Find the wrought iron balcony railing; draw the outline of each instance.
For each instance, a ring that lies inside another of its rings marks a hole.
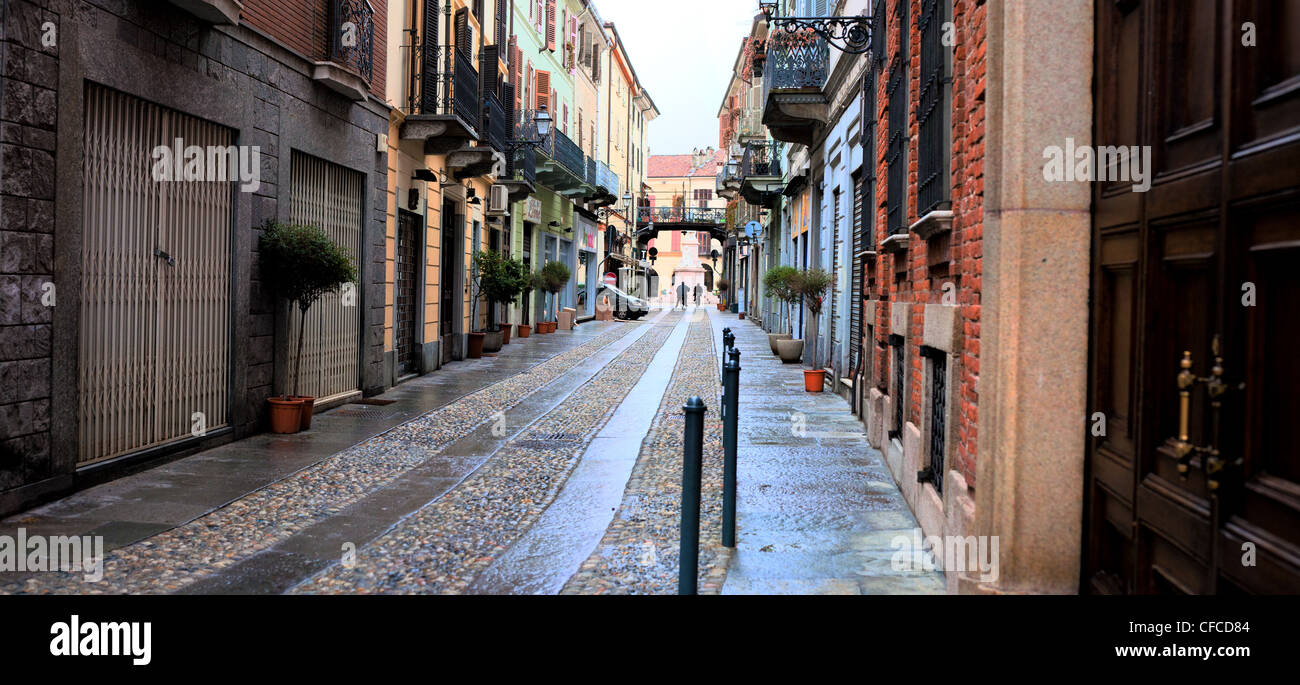
[[[763,77],[763,97],[765,101],[772,90],[822,89],[828,77],[829,47],[825,39],[805,33],[783,33],[773,33],[768,42]]]
[[[637,208],[637,225],[645,225],[650,223],[661,224],[725,224],[727,210],[723,208],[682,207],[678,206],[666,207],[643,206]]]
[[[596,186],[606,191],[611,195],[617,196],[620,192],[620,178],[605,163],[597,161],[596,166]]]
[[[511,165],[509,171],[511,177],[524,180],[536,184],[536,162],[537,154],[535,149],[525,146],[514,151],[511,157]]]
[[[452,46],[422,45],[417,38],[406,46],[410,78],[408,85],[407,113],[411,115],[455,115],[466,125],[476,130],[481,124],[481,102],[477,71],[472,58]]]
[[[782,177],[782,147],[779,141],[749,142],[745,147],[740,167],[740,175],[742,179],[753,177]]]
[[[326,48],[326,59],[354,71],[369,81],[373,76],[374,26],[373,17],[374,11],[366,0],[329,0]]]
[[[553,134],[553,150],[552,159],[581,179],[586,179],[586,157],[578,146],[563,132],[556,130]]]
[[[507,132],[508,128],[505,111],[495,93],[487,92],[483,101],[483,125],[480,129],[481,134],[485,132],[487,143],[494,149],[504,154],[507,152]]]
[[[597,182],[597,163],[595,159],[586,156],[585,161],[585,170],[584,179],[588,186],[596,187]]]
[[[758,107],[748,107],[741,110],[740,113],[737,132],[740,138],[761,137],[766,136],[766,129],[762,122],[762,106]]]
[[[742,177],[738,170],[734,172],[730,170],[731,165],[727,164],[722,164],[717,174],[715,187],[718,192],[734,192],[740,185]]]

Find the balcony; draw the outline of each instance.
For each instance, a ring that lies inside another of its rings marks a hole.
[[[536,190],[537,175],[536,171],[537,157],[536,151],[529,147],[523,147],[508,153],[509,161],[506,177],[497,181],[508,188],[510,202],[522,201]]]
[[[588,182],[595,190],[585,199],[591,204],[598,207],[607,206],[615,203],[618,199],[620,188],[619,177],[605,164],[597,160],[588,158]]]
[[[745,147],[740,166],[740,193],[750,205],[774,208],[779,199],[784,188],[783,177],[783,157],[781,144],[776,141],[749,142]]]
[[[744,142],[754,138],[767,138],[766,128],[763,123],[763,109],[759,107],[748,107],[741,110],[738,120],[737,137],[740,142]]]
[[[723,164],[716,176],[715,187],[718,195],[728,200],[734,199],[739,191],[741,186],[741,177],[737,171],[731,171],[731,164]]]
[[[772,34],[767,43],[763,77],[763,99],[765,103],[762,120],[772,138],[780,141],[811,146],[819,127],[827,124],[829,104],[823,89],[828,76],[829,46],[825,40],[812,34],[802,33],[777,32]]]
[[[236,25],[242,10],[242,3],[237,0],[172,0],[172,3],[178,6],[204,21],[216,25]]]
[[[479,139],[482,122],[482,105],[479,91],[478,72],[471,57],[451,46],[422,45],[418,37],[413,37],[406,47],[409,70],[407,116],[401,125],[400,136],[402,140],[424,141],[426,154],[444,154],[465,146],[467,142]]]
[[[489,91],[483,92],[481,121],[478,130],[481,140],[476,144],[467,143],[461,147],[447,153],[446,164],[457,181],[490,174],[499,177],[505,177],[507,167],[505,154],[507,125],[505,112],[495,92]]]
[[[329,0],[327,21],[324,60],[314,62],[312,76],[313,80],[353,100],[365,100],[369,91],[369,82],[373,74],[374,29],[373,20],[373,10],[365,0]]]
[[[590,196],[594,191],[594,185],[588,183],[587,159],[578,146],[569,139],[567,135],[552,126],[550,133],[542,141],[539,151],[536,170],[536,178],[539,183],[567,197]],[[534,120],[537,110],[523,110],[517,114],[516,131],[522,134],[521,139],[538,140]]]

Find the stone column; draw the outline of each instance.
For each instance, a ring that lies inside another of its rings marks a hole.
[[[1080,573],[1087,372],[1090,229],[1090,187],[1087,182],[1053,183],[1043,180],[1043,148],[1073,138],[1077,146],[1091,145],[1092,109],[1093,2],[1056,2],[988,1],[987,117],[983,301],[981,343],[975,535],[999,536],[1000,566],[998,579],[982,584],[966,573],[958,584],[962,592],[1076,593]]]

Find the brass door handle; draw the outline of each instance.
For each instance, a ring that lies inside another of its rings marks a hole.
[[[1213,492],[1218,490],[1224,467],[1230,464],[1223,459],[1218,446],[1222,397],[1229,387],[1224,380],[1223,359],[1220,355],[1219,336],[1215,335],[1212,346],[1215,357],[1215,362],[1208,377],[1198,377],[1191,371],[1193,364],[1190,351],[1184,351],[1176,381],[1179,391],[1179,419],[1178,436],[1171,442],[1178,463],[1177,467],[1181,478],[1186,478],[1190,468],[1190,459],[1193,454],[1202,455],[1204,471],[1207,477],[1207,488]],[[1190,396],[1191,389],[1198,383],[1204,383],[1212,410],[1211,443],[1207,446],[1197,446],[1190,443],[1189,428]],[[1242,460],[1236,459],[1231,465],[1240,466]]]

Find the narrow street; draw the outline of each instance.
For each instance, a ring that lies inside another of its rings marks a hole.
[[[1,522],[0,534],[103,535],[107,552],[102,580],[93,583],[72,572],[0,575],[0,593],[193,593],[675,594],[677,584],[683,403],[694,394],[707,401],[700,559],[701,593],[845,594],[941,592],[940,577],[890,572],[890,537],[911,532],[916,523],[842,398],[804,393],[797,373],[770,355],[763,331],[733,315],[694,306],[684,311],[656,310],[643,323],[587,322],[570,333],[514,341],[496,357],[458,363],[375,398],[379,403],[345,405],[317,416],[312,432],[290,437],[264,435],[238,441],[89,489]],[[720,545],[722,464],[718,346],[723,326],[736,330],[743,360],[740,430],[739,544],[734,552]],[[793,411],[807,415],[808,433],[787,436]]]

